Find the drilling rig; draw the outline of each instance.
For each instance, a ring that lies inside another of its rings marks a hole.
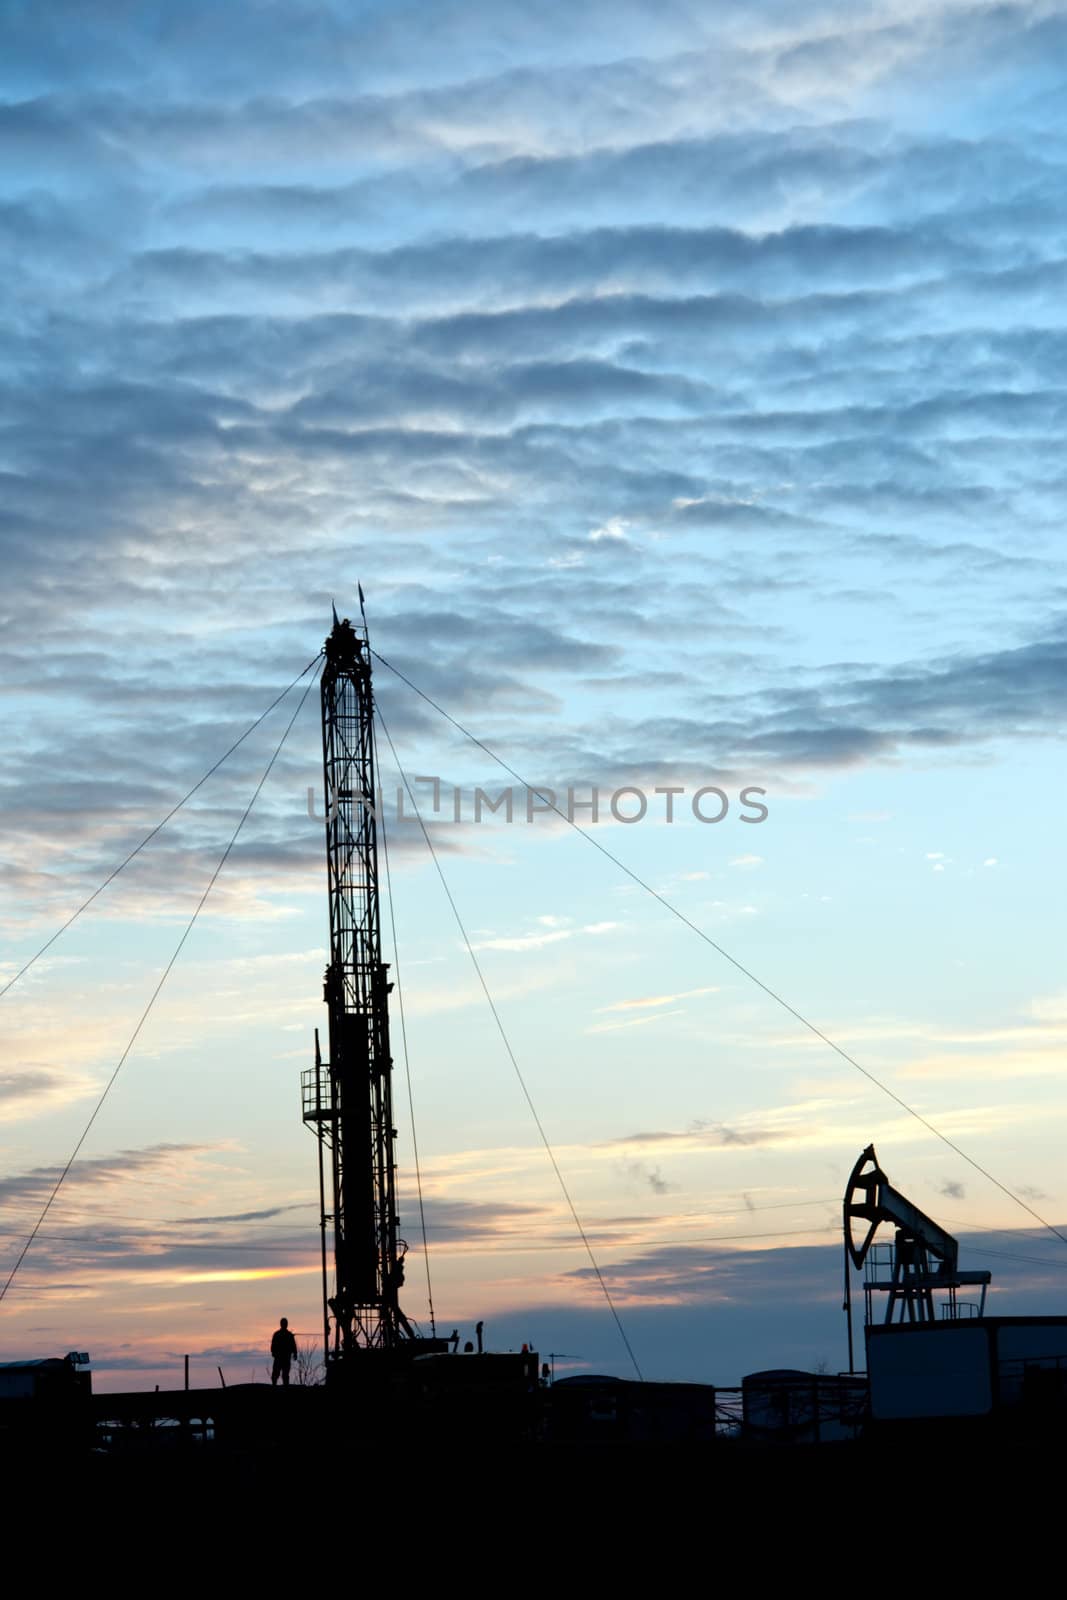
[[[406,1248],[398,1227],[388,996],[392,988],[381,950],[376,763],[370,651],[365,622],[359,630],[335,614],[333,628],[325,644],[321,691],[330,938],[330,954],[323,987],[328,1014],[328,1062],[322,1058],[316,1029],[315,1066],[302,1074],[302,1116],[318,1138],[323,1298],[323,1329],[327,1374],[368,1351],[423,1352],[448,1349],[448,1341],[422,1338],[400,1307]],[[333,1228],[333,1285],[330,1293],[327,1236]]]

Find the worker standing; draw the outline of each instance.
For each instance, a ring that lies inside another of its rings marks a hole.
[[[273,1334],[270,1348],[273,1364],[271,1381],[272,1386],[276,1385],[280,1377],[284,1387],[290,1384],[290,1366],[297,1353],[296,1341],[288,1326],[288,1319],[282,1316],[279,1327]]]

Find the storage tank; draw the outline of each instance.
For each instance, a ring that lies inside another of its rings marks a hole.
[[[856,1436],[866,1410],[866,1383],[861,1377],[806,1372],[795,1369],[771,1369],[747,1375],[742,1381],[742,1423],[744,1437],[752,1442],[781,1443],[812,1443],[851,1439]]]

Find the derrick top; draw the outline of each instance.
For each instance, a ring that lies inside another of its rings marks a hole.
[[[338,620],[335,611],[333,629],[323,645],[327,664],[336,671],[350,669],[364,659],[364,640],[358,637],[350,619]]]

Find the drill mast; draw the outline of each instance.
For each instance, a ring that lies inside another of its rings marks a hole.
[[[329,1364],[363,1349],[392,1349],[416,1336],[399,1305],[406,1246],[398,1236],[395,1152],[387,996],[392,987],[382,960],[375,795],[377,790],[370,652],[365,625],[359,630],[334,616],[334,626],[326,643],[321,688],[331,958],[325,974],[324,996],[328,1011],[329,1062],[321,1061],[316,1033],[316,1065],[302,1075],[303,1118],[317,1133],[319,1146],[325,1346]],[[333,1224],[333,1294],[329,1292],[327,1272],[327,1228]],[[327,1209],[326,1167],[331,1171],[332,1211]]]

